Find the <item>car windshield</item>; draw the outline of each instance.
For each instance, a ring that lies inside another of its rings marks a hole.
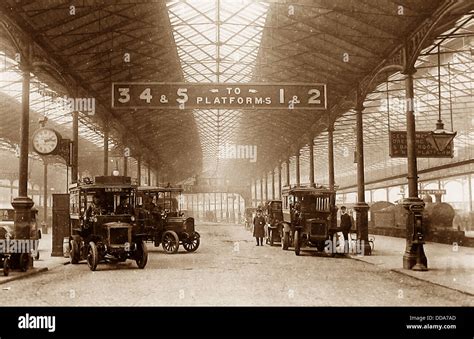
[[[101,210],[101,214],[107,215],[118,214],[128,214],[128,206],[133,206],[133,195],[130,188],[103,188],[93,190],[87,192],[87,208],[90,206],[95,206]],[[124,213],[125,210],[127,213]]]
[[[300,208],[301,206],[301,212],[305,213],[314,212],[316,209],[316,197],[311,195],[307,195],[299,198]]]
[[[277,211],[282,209],[282,202],[272,202],[271,205],[272,210]]]
[[[12,209],[0,209],[0,221],[14,221],[14,210]]]
[[[178,200],[180,197],[180,193],[178,192],[174,192],[166,191],[164,192],[158,192],[157,196],[155,201],[157,206],[161,208],[162,210],[166,210],[170,212],[178,212],[179,210],[179,204]]]

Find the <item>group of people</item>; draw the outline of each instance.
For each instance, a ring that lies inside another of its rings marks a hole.
[[[104,203],[99,195],[94,195],[93,199],[86,212],[86,219],[89,219],[94,216],[108,214],[113,211],[108,211]],[[117,205],[113,214],[118,215],[128,214],[129,215],[135,215],[135,208],[130,204],[130,200],[128,196],[124,195],[120,197],[120,203]],[[156,206],[152,201],[151,197],[145,197],[143,206],[141,207],[147,212],[155,214],[162,214],[162,210],[161,206]]]
[[[266,220],[261,209],[257,209],[256,214],[253,220],[253,227],[254,225],[253,235],[256,239],[256,246],[263,246],[263,239],[265,236],[265,228]],[[352,230],[353,224],[352,217],[347,213],[347,209],[345,206],[341,206],[340,211],[341,211],[340,224],[339,228],[343,235],[345,241],[348,242],[349,240],[349,235],[351,228]],[[299,208],[295,208],[295,213],[299,213]]]

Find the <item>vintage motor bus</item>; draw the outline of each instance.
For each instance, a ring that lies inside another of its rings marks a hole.
[[[123,262],[128,259],[135,260],[138,267],[142,269],[146,266],[148,258],[147,248],[144,239],[133,226],[135,219],[134,207],[136,187],[132,185],[130,177],[116,176],[100,176],[95,178],[95,183],[86,177],[82,182],[70,186],[70,256],[72,264],[77,264],[81,260],[86,259],[90,270],[95,271],[99,262]]]
[[[337,231],[337,208],[335,204],[336,192],[324,187],[311,187],[296,186],[282,188],[283,208],[283,216],[284,222],[283,233],[282,248],[286,249],[293,244],[296,255],[299,255],[301,250],[305,247],[316,247],[319,251],[323,253],[327,240],[333,240],[333,236]]]

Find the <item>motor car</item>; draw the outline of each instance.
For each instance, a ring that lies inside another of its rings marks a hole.
[[[271,247],[275,243],[281,241],[283,234],[283,221],[282,200],[271,200],[266,202],[263,209],[264,214],[266,221],[266,241]]]
[[[200,235],[195,229],[195,220],[191,217],[186,217],[184,212],[181,208],[182,194],[184,190],[180,187],[157,187],[144,186],[138,187],[136,200],[137,218],[136,222],[145,240],[153,242],[155,247],[159,247],[161,245],[165,252],[169,254],[177,253],[180,245],[188,252],[194,252],[200,247]]]
[[[30,266],[30,257],[35,260],[39,260],[40,254],[38,247],[39,247],[39,241],[42,236],[38,221],[38,210],[34,207],[31,208],[31,219],[29,227],[29,239],[16,239],[19,240],[29,240],[28,245],[23,248],[28,252],[22,253],[15,253],[19,256],[12,256],[13,253],[0,253],[1,267],[3,267],[3,271],[4,275],[8,275],[11,268],[17,266],[23,271],[27,271]],[[0,240],[15,239],[14,232],[14,220],[15,212],[13,206],[8,202],[0,202]]]

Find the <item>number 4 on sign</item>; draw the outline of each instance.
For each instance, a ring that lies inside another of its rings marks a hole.
[[[139,98],[146,101],[148,103],[150,103],[153,97],[151,94],[151,92],[150,88],[147,88],[141,93]]]

